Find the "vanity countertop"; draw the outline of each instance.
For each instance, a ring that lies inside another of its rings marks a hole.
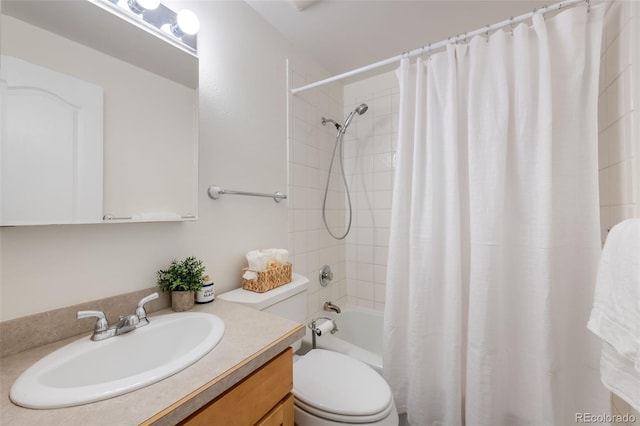
[[[0,390],[3,396],[0,406],[0,424],[7,425],[139,425],[174,425],[237,383],[273,357],[304,336],[304,326],[293,321],[218,299],[209,304],[197,305],[190,311],[214,313],[225,321],[225,333],[220,343],[210,352],[193,365],[161,381],[140,389],[111,399],[69,408],[41,410],[26,409],[13,404],[8,396],[11,385],[24,370],[49,353],[79,338],[75,336],[64,340],[0,358]],[[154,315],[172,313],[167,309],[149,316],[152,322]]]

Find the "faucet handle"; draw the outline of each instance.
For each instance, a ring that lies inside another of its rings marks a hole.
[[[148,320],[146,318],[146,312],[144,306],[147,303],[153,300],[158,299],[159,295],[156,291],[140,300],[137,305],[136,314],[142,324],[140,326],[148,324]]]
[[[153,300],[158,299],[159,296],[157,292],[155,292],[145,297],[138,302],[138,308],[142,308],[145,304]]]
[[[94,329],[94,332],[101,332],[106,331],[109,327],[108,322],[105,315],[103,311],[87,310],[78,311],[76,315],[78,319],[93,317],[97,317],[98,319],[96,322]]]

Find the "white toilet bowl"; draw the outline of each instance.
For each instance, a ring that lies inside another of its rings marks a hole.
[[[344,426],[350,424],[385,426],[398,426],[399,421],[397,412],[389,386],[373,368],[358,360],[337,352],[315,349],[300,357],[295,357],[293,377],[294,385],[295,422],[297,426]],[[292,282],[264,293],[257,293],[241,289],[236,289],[218,296],[218,298],[284,317],[299,322],[304,322],[307,314],[309,279],[294,273]],[[293,345],[294,353],[300,346],[300,340]]]
[[[389,386],[377,372],[363,362],[340,353],[321,349],[313,349],[294,363],[294,386],[295,422],[297,426],[343,426],[347,424],[386,426],[398,426],[398,415]]]

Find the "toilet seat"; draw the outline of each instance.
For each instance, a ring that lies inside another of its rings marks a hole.
[[[318,418],[335,422],[347,424],[371,424],[384,419],[389,416],[393,410],[394,405],[391,403],[381,412],[367,416],[354,416],[337,414],[319,410],[298,400],[294,400],[295,406],[299,409]]]
[[[294,384],[293,391],[296,406],[307,413],[324,419],[338,422],[355,424],[362,423],[372,423],[386,418],[393,410],[393,400],[389,386],[377,372],[363,362],[337,352],[320,349],[313,349],[294,364]]]

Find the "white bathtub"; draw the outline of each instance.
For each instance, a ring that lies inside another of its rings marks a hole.
[[[327,316],[334,318],[337,324],[339,331],[334,334],[324,334],[316,338],[317,348],[327,349],[343,353],[366,363],[373,367],[378,373],[382,374],[383,330],[383,312],[357,307],[345,307],[340,314],[326,312]],[[311,349],[312,341],[311,331],[307,326],[307,333],[303,341],[301,352],[304,353]]]

